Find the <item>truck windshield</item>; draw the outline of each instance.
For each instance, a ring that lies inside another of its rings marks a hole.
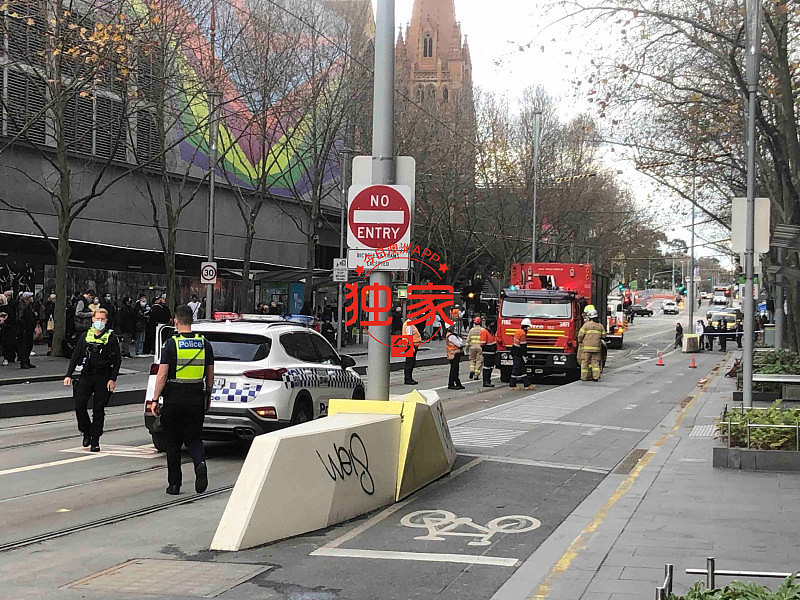
[[[521,317],[565,319],[571,317],[571,304],[563,302],[556,302],[538,299],[507,298],[503,300],[501,308],[501,317]]]

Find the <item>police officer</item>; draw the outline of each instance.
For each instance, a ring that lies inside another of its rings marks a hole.
[[[581,355],[581,380],[586,381],[599,381],[601,372],[601,348],[602,340],[605,336],[605,329],[599,322],[599,316],[597,311],[593,309],[587,312],[588,321],[580,328],[577,338],[579,345],[579,351]]]
[[[67,372],[63,382],[65,386],[71,385],[71,377],[80,363],[82,369],[74,390],[75,410],[79,430],[83,435],[83,447],[91,446],[91,452],[100,452],[99,439],[103,432],[105,409],[110,400],[111,393],[114,391],[121,363],[121,354],[118,338],[108,326],[108,315],[105,309],[101,308],[93,311],[90,328],[84,332],[79,333]],[[93,415],[90,421],[87,408],[89,397],[93,397]]]
[[[179,494],[182,481],[181,462],[181,447],[185,444],[193,460],[195,473],[195,491],[200,494],[207,489],[208,481],[202,438],[204,415],[210,404],[210,392],[213,388],[214,374],[214,363],[212,346],[200,334],[192,333],[193,311],[187,304],[176,308],[173,320],[177,333],[165,342],[161,350],[161,358],[152,400],[160,419],[165,436],[168,472],[168,486],[165,493],[172,495]],[[163,394],[163,405],[159,405],[159,399]]]
[[[471,380],[480,378],[483,365],[483,342],[481,335],[484,329],[481,325],[482,321],[480,315],[473,318],[473,326],[469,331],[467,335],[467,344],[469,360],[470,364],[469,369],[469,379]]]
[[[496,332],[496,322],[493,321],[488,323],[487,327],[480,332],[480,339],[482,344],[483,366],[482,375],[483,373],[483,387],[495,387],[491,382],[492,371],[495,363],[497,347]]]
[[[535,388],[528,375],[525,361],[527,353],[527,332],[532,324],[529,318],[523,318],[520,327],[514,334],[513,339],[513,343],[511,351],[513,364],[509,386],[510,389],[516,389],[517,380],[522,378],[524,390],[530,390]]]

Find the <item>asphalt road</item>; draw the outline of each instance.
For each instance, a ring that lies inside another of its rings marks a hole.
[[[637,421],[631,432],[616,431],[611,437],[603,427],[589,437],[580,429],[566,435],[553,425],[540,425],[541,438],[517,448],[512,438],[525,424],[513,423],[491,431],[509,438],[493,448],[478,428],[464,425],[452,431],[460,455],[453,475],[412,496],[395,512],[373,522],[364,520],[234,555],[222,555],[206,550],[245,455],[246,445],[207,443],[211,487],[201,499],[189,493],[194,477],[189,464],[184,464],[184,494],[174,500],[164,494],[166,471],[163,455],[155,454],[142,421],[141,406],[110,408],[101,454],[84,452],[71,414],[13,419],[0,423],[0,582],[12,597],[76,597],[59,587],[135,556],[160,556],[209,561],[268,564],[271,569],[218,597],[227,598],[275,598],[319,600],[381,598],[486,598],[513,573],[513,567],[529,555],[597,485],[609,471],[663,415],[666,407],[649,406],[639,414],[627,398],[624,417]],[[467,379],[467,364],[461,363],[465,391],[447,390],[447,366],[419,368],[414,373],[421,389],[437,389],[452,426],[478,412],[513,406],[559,386],[557,381],[540,381],[534,393],[509,390],[495,378],[496,388],[485,388]],[[623,349],[609,351],[607,371],[652,358],[672,345],[675,316],[640,317],[626,334]],[[452,515],[471,518],[474,536],[448,536],[423,541],[425,516],[445,522]],[[404,560],[367,560],[363,556],[399,553],[466,555],[462,562],[431,560],[409,563]],[[406,392],[401,373],[392,373],[392,393]],[[589,405],[583,419],[589,423],[605,422]],[[343,557],[312,553],[326,547],[338,548]],[[494,520],[515,515],[526,517],[519,522]],[[108,595],[87,593],[85,597],[129,597],[118,594]],[[528,530],[529,520],[534,512],[539,525]],[[368,525],[354,537],[351,529]],[[46,568],[37,560],[46,555]]]

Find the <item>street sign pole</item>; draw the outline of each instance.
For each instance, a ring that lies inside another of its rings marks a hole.
[[[346,258],[344,247],[345,230],[346,222],[345,216],[347,205],[347,182],[346,175],[348,150],[343,148],[341,152],[341,164],[340,168],[341,186],[341,204],[340,229],[340,248],[339,258]],[[342,345],[342,339],[345,329],[342,322],[343,316],[343,284],[339,282],[337,297],[337,351],[341,351]]]
[[[376,14],[374,73],[372,163],[372,184],[393,184],[395,175],[393,152],[394,136],[394,95],[395,55],[394,40],[395,0],[378,0]],[[371,326],[368,344],[368,377],[366,398],[373,400],[389,400],[390,338],[390,326]],[[391,287],[391,272],[374,270],[370,276],[370,284]],[[372,293],[370,301],[372,306],[390,306],[391,295]],[[374,320],[383,320],[390,316],[389,312],[374,313]]]

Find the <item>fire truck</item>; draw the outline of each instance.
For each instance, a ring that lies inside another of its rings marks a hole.
[[[510,270],[510,287],[500,293],[497,324],[498,338],[498,353],[501,381],[510,382],[512,363],[511,349],[514,334],[518,329],[523,318],[529,318],[532,324],[527,333],[527,351],[526,362],[528,373],[534,376],[563,375],[569,380],[580,378],[580,365],[577,360],[577,335],[582,325],[582,313],[587,304],[593,304],[599,315],[601,324],[607,323],[607,299],[609,288],[609,276],[587,264],[537,263],[513,263]],[[601,364],[605,364],[606,348],[604,343]]]

